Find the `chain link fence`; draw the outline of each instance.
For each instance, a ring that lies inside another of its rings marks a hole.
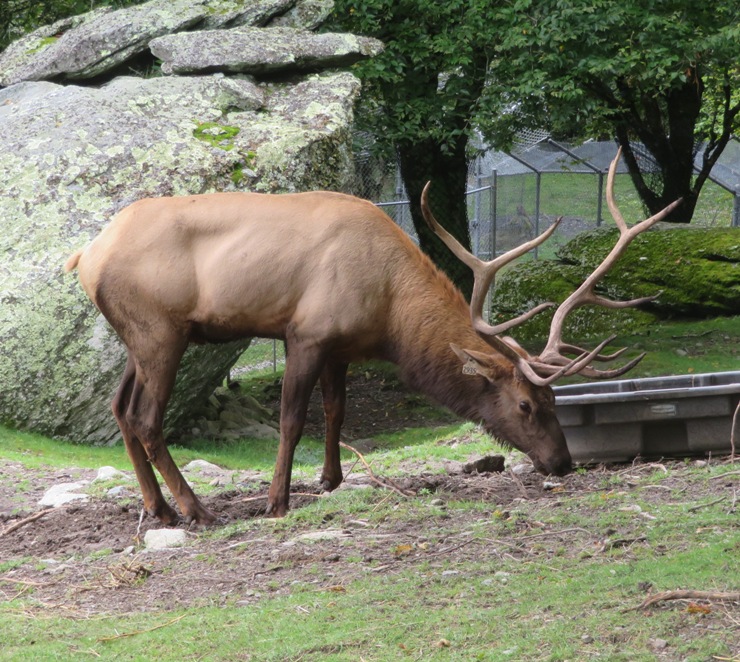
[[[469,163],[467,197],[470,239],[473,252],[483,259],[490,259],[532,238],[543,231],[559,217],[564,216],[560,226],[550,240],[533,252],[532,257],[552,257],[559,246],[582,232],[611,222],[605,199],[606,174],[616,152],[614,142],[589,142],[576,146],[559,143],[542,134],[534,133],[523,137],[510,153],[486,151]],[[740,227],[740,141],[732,139],[704,187],[692,221],[693,226]],[[358,181],[355,194],[373,201],[415,240],[416,234],[411,218],[407,196],[397,165],[365,154],[357,158]],[[620,162],[615,180],[615,197],[627,222],[636,222],[646,217],[646,212],[633,187],[624,163]]]

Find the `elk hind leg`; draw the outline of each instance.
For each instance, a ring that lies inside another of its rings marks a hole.
[[[187,343],[184,339],[170,337],[167,342],[161,340],[150,356],[140,353],[135,356],[136,371],[131,402],[126,418],[146,452],[147,458],[161,474],[178,505],[185,521],[206,524],[216,521],[216,515],[204,507],[184,478],[171,456],[164,440],[163,430],[164,412],[173,388],[179,362]],[[165,353],[159,348],[167,348]]]
[[[321,476],[321,485],[324,490],[331,491],[340,485],[343,479],[339,450],[340,432],[344,420],[346,407],[346,376],[348,367],[346,363],[339,364],[327,363],[321,374],[321,384],[326,428],[324,465]]]
[[[149,462],[144,448],[128,423],[126,413],[130,406],[133,393],[136,373],[135,363],[129,352],[127,362],[121,382],[112,402],[112,409],[122,434],[127,453],[133,465],[142,493],[145,511],[151,516],[156,517],[165,524],[175,524],[179,518],[176,512],[165,500],[154,472]]]

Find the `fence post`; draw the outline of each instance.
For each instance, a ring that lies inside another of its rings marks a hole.
[[[600,227],[602,223],[602,217],[603,205],[602,201],[603,195],[604,175],[603,172],[598,172],[598,187],[597,210],[597,227]]]
[[[536,238],[540,233],[540,204],[541,182],[541,175],[539,171],[536,171],[536,182],[535,205],[535,230],[534,235]],[[534,259],[538,259],[538,247],[535,245],[533,256],[534,254]]]
[[[497,184],[497,169],[493,168],[491,175],[491,186],[490,193],[491,199],[490,204],[491,212],[491,224],[490,228],[491,236],[491,259],[497,258]]]

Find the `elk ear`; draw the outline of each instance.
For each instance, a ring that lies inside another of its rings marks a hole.
[[[472,350],[463,349],[456,345],[451,343],[450,346],[463,364],[462,373],[468,375],[480,375],[492,382],[501,377],[504,370],[500,364],[496,362],[494,356]]]

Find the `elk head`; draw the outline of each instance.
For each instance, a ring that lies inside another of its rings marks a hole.
[[[594,288],[636,236],[667,216],[682,200],[677,200],[657,214],[629,228],[615,204],[613,192],[614,178],[621,148],[609,168],[606,194],[608,206],[620,233],[619,239],[605,259],[588,277],[554,312],[546,347],[534,357],[511,338],[501,335],[555,304],[543,303],[517,317],[497,325],[491,325],[483,319],[483,308],[486,294],[493,285],[496,273],[505,265],[545,241],[557,228],[560,218],[539,236],[485,263],[468,251],[438,223],[431,212],[428,202],[429,183],[425,186],[421,199],[422,213],[429,226],[461,261],[471,268],[474,274],[474,286],[470,304],[470,313],[473,329],[495,352],[489,353],[451,345],[451,349],[463,362],[463,373],[477,379],[484,378],[476,409],[487,432],[527,454],[541,473],[563,475],[572,469],[571,459],[562,430],[555,414],[555,397],[550,385],[557,379],[575,374],[594,379],[612,378],[625,374],[643,358],[643,353],[620,367],[605,370],[594,367],[595,362],[610,361],[620,356],[625,348],[607,355],[602,351],[616,336],[608,337],[591,351],[562,341],[563,324],[568,314],[576,308],[588,304],[617,308],[639,305],[654,300],[658,295],[627,301],[612,301],[596,294]]]

